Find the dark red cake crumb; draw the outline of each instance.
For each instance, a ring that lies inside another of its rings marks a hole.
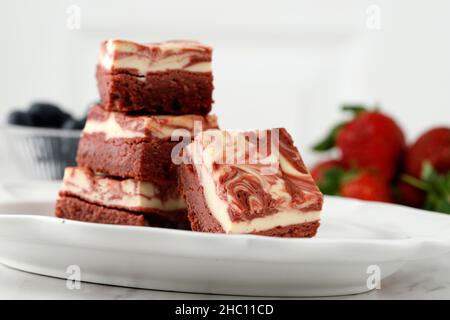
[[[159,214],[150,214],[147,212],[135,212],[122,209],[107,207],[88,202],[76,197],[66,194],[61,194],[56,204],[55,213],[57,217],[66,219],[97,223],[140,226],[146,226],[181,229],[191,229],[184,215],[185,211],[163,213]],[[173,217],[169,217],[170,213]]]
[[[213,78],[212,73],[208,72],[201,73],[178,70],[148,73],[146,77],[133,75],[126,73],[121,73],[111,74],[98,65],[96,74],[98,86],[104,109],[108,111],[113,111],[126,112],[137,111],[144,112],[148,114],[192,114],[207,115],[211,110],[212,104]]]
[[[171,154],[172,148],[179,142],[171,141],[169,137],[165,139],[151,138],[143,139],[139,138],[125,139],[120,138],[106,139],[105,134],[99,133],[83,135],[78,147],[77,160],[78,166],[87,167],[94,171],[103,173],[110,176],[126,178],[131,178],[143,181],[150,181],[159,184],[175,184],[176,168],[171,159]]]

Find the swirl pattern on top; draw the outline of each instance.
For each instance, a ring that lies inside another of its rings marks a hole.
[[[306,167],[288,132],[283,128],[246,132],[237,132],[214,130],[207,131],[196,137],[188,152],[198,171],[200,170],[199,165],[203,166],[214,181],[217,195],[228,204],[228,214],[232,221],[246,221],[278,212],[292,209],[304,212],[321,210],[323,197]]]
[[[97,105],[90,109],[83,134],[99,133],[103,133],[110,138],[132,138],[153,136],[161,139],[170,138],[175,130],[183,129],[186,135],[193,136],[195,129],[200,131],[218,127],[217,116],[213,115],[202,116],[198,115],[136,115],[105,111],[101,106]]]
[[[90,202],[105,206],[122,208],[135,211],[145,211],[155,209],[165,211],[170,211],[184,209],[185,204],[175,187],[158,185],[148,182],[139,181],[131,179],[121,179],[108,177],[85,168],[75,167],[66,167],[63,182],[60,194],[69,194]]]
[[[187,40],[175,40],[158,43],[141,44],[124,40],[108,40],[101,43],[99,64],[106,70],[112,73],[127,73],[140,76],[144,76],[148,73],[155,72],[161,72],[171,70],[182,70],[192,72],[211,72],[211,62],[212,48],[195,41]]]

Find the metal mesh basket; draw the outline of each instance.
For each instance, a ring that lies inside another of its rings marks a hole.
[[[13,125],[7,125],[4,129],[14,161],[23,168],[24,173],[28,178],[46,180],[57,180],[62,179],[65,166],[75,166],[76,154],[81,130],[69,130],[28,127]]]

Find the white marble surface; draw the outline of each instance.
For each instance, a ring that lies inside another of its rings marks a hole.
[[[100,285],[89,283],[81,283],[80,289],[71,290],[67,289],[65,280],[37,275],[16,270],[0,265],[0,299],[231,299],[250,298],[245,297],[195,294],[146,290]],[[381,285],[381,289],[358,295],[333,297],[337,299],[450,299],[450,254],[433,260],[407,263],[398,273],[385,279]]]

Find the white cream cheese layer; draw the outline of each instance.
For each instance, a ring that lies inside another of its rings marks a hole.
[[[83,169],[76,167],[67,167],[65,171],[61,192],[68,192],[85,200],[91,202],[106,206],[110,206],[133,209],[137,209],[141,208],[148,209],[155,209],[165,211],[177,210],[187,208],[184,202],[181,198],[169,199],[162,201],[159,197],[159,188],[150,182],[144,182],[131,179],[117,180],[101,176],[89,174]]]
[[[136,43],[120,40],[108,40],[101,51],[99,62],[101,66],[107,70],[120,69],[134,69],[138,71],[139,75],[144,76],[150,72],[160,72],[170,70],[181,70],[193,72],[211,72],[211,61],[206,61],[192,62],[196,56],[202,53],[201,49],[208,48],[196,42],[182,41],[169,42],[158,44],[141,45]],[[154,47],[159,48],[159,53],[156,57],[144,49]]]
[[[86,134],[101,133],[105,134],[106,139],[117,138],[141,138],[146,137],[146,129],[153,136],[162,139],[171,137],[175,130],[181,129],[185,129],[185,134],[191,136],[195,130],[201,131],[213,127],[217,127],[217,117],[214,115],[209,115],[205,117],[198,115],[189,115],[171,116],[167,115],[151,116],[127,116],[121,113],[113,112],[108,112],[106,119],[100,121],[95,119],[87,119],[83,132]],[[121,122],[127,125],[120,125]],[[180,131],[177,131],[178,136]]]

